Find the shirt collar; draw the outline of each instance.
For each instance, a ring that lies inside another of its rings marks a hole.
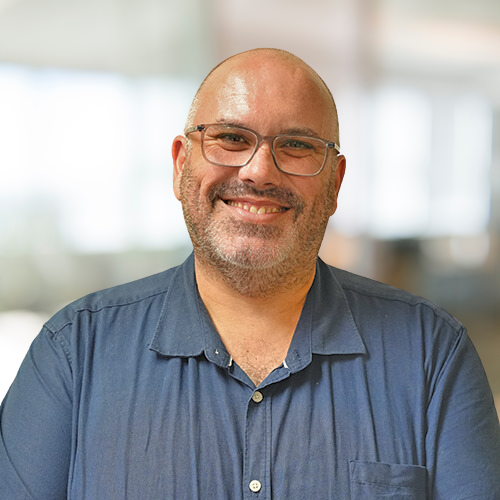
[[[167,292],[153,338],[150,344],[150,349],[162,355],[174,357],[191,357],[198,356],[204,353],[209,360],[221,366],[229,366],[232,361],[210,318],[198,292],[195,275],[193,252],[182,265],[176,268]]]
[[[316,354],[366,354],[366,349],[358,329],[349,303],[342,287],[335,274],[335,268],[327,265],[320,259],[318,259],[315,280],[307,298],[312,300],[314,309],[312,317],[312,351]]]
[[[167,291],[153,338],[149,348],[165,356],[174,356],[187,357],[200,355],[204,348],[203,337],[200,333],[200,325],[201,319],[197,303],[199,295],[197,289],[194,271],[194,256],[192,253],[183,264],[176,268]]]
[[[334,269],[328,266],[318,259],[315,279],[309,292],[293,339],[286,358],[285,363],[292,373],[298,371],[310,363],[313,354],[327,355],[340,354],[366,354],[366,349],[356,326],[351,310],[344,292],[334,273]],[[193,254],[180,266],[176,268],[167,292],[151,344],[150,349],[162,355],[186,357],[198,356],[204,353],[209,360],[221,366],[229,366],[232,361],[215,329],[197,290],[194,267],[194,255]]]

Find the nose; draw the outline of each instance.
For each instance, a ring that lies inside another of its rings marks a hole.
[[[239,168],[238,176],[243,181],[249,182],[255,185],[255,187],[267,187],[279,185],[281,182],[283,174],[280,172],[275,164],[271,149],[271,145],[268,140],[264,140],[259,145],[254,155],[248,164]]]

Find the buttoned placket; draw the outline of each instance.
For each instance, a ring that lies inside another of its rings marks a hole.
[[[284,362],[280,367],[274,370],[258,388],[250,387],[250,381],[238,367],[232,374],[251,389],[247,403],[245,430],[245,446],[243,458],[243,482],[242,486],[243,498],[247,500],[258,499],[272,499],[272,486],[271,482],[272,472],[272,395],[277,384],[290,376],[290,371]]]
[[[260,389],[254,391],[248,401],[246,421],[245,444],[243,476],[243,493],[245,499],[271,499],[271,402],[271,398],[270,394],[266,395],[264,390]]]

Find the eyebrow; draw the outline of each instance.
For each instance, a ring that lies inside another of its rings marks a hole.
[[[235,121],[231,120],[227,120],[223,118],[218,118],[215,123],[219,123],[223,125],[232,126],[237,127],[248,128],[246,125],[240,122]]]
[[[301,135],[319,137],[321,136],[314,130],[310,128],[306,127],[292,127],[294,128],[281,129],[281,134],[294,135]]]
[[[289,135],[310,136],[320,138],[320,135],[314,130],[308,127],[293,127],[289,128],[281,128],[279,134],[282,135]],[[215,121],[218,123],[229,126],[240,127],[247,129],[250,129],[246,124],[236,121],[231,120],[227,120],[223,118],[220,118]]]

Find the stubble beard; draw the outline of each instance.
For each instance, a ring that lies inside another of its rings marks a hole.
[[[200,198],[200,187],[195,178],[188,160],[185,165],[180,183],[181,199],[185,221],[190,235],[197,260],[212,277],[223,281],[226,285],[245,296],[265,298],[285,288],[289,289],[305,284],[313,272],[319,250],[329,218],[329,213],[326,208],[331,205],[334,194],[334,177],[314,203],[308,216],[305,212],[306,204],[301,197],[287,189],[281,188],[273,188],[263,191],[237,181],[230,181],[214,186],[208,194],[208,202]],[[274,200],[279,204],[284,204],[294,211],[293,220],[294,224],[290,227],[291,234],[285,235],[283,227],[245,222],[233,219],[216,217],[217,206],[225,197],[250,195]],[[209,214],[200,208],[204,206],[210,206]],[[252,241],[257,241],[258,245],[248,244]]]

